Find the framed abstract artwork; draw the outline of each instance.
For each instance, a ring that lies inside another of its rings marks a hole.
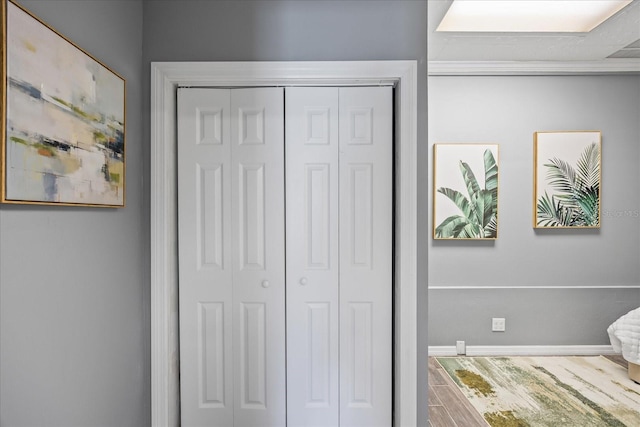
[[[1,199],[2,203],[123,207],[125,203],[125,80],[12,0],[1,0],[3,27],[2,66],[2,98]]]
[[[497,144],[446,144],[436,143],[433,152],[433,239],[456,239],[489,240],[496,239],[498,235],[498,184],[499,148]]]
[[[600,228],[601,190],[601,131],[546,131],[534,133],[534,175],[533,228]]]

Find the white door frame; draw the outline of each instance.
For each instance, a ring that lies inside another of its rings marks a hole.
[[[179,404],[178,269],[177,236],[176,90],[178,86],[216,87],[310,85],[375,85],[392,83],[396,85],[395,106],[395,220],[394,243],[395,247],[394,308],[394,426],[417,426],[417,157],[417,61],[348,61],[344,62],[153,62],[151,68],[151,205],[150,222],[151,244],[151,382],[152,426],[175,427],[180,425]]]

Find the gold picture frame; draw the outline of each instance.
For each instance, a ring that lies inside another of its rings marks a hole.
[[[436,143],[433,147],[433,240],[495,240],[498,236],[499,153],[499,144],[469,143]]]
[[[534,133],[534,157],[533,228],[559,229],[600,228],[601,208],[601,163],[602,143],[601,130],[585,131],[540,131]]]
[[[1,177],[1,202],[15,204],[125,207],[125,80],[82,49],[12,0],[2,0],[3,35],[1,72],[3,88],[0,132],[2,136],[0,161]]]

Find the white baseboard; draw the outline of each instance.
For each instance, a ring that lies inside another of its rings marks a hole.
[[[456,347],[455,345],[453,346],[429,346],[428,349],[428,356],[457,356]]]
[[[514,346],[500,346],[466,345],[466,356],[539,356],[592,355],[605,355],[616,354],[611,345],[564,345],[560,346],[546,345]],[[456,345],[451,346],[429,346],[428,351],[429,356],[456,356]]]

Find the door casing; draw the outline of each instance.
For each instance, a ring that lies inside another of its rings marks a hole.
[[[417,426],[417,132],[417,61],[337,61],[311,62],[153,62],[151,68],[151,202],[150,222],[151,244],[151,382],[152,426],[180,426],[178,311],[178,259],[177,244],[176,89],[181,86],[216,87],[234,87],[308,85],[352,86],[363,85],[392,84],[396,85],[395,108],[395,167],[394,297],[394,426]]]

